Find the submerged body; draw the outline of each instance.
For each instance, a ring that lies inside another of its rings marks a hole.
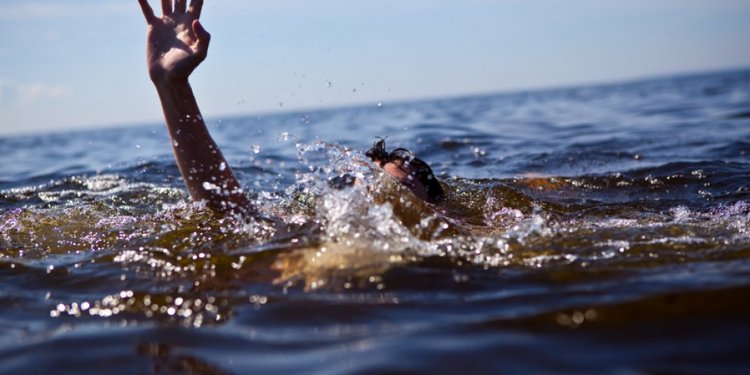
[[[191,0],[189,7],[186,0],[166,0],[162,2],[162,16],[157,17],[147,0],[139,0],[148,27],[147,48],[147,62],[149,74],[159,94],[166,122],[173,145],[174,154],[184,180],[193,199],[206,201],[209,207],[220,212],[236,212],[256,216],[257,212],[244,194],[237,179],[217,145],[209,134],[187,78],[207,57],[211,36],[203,27],[199,20],[203,6],[203,0]],[[380,150],[377,143],[373,149],[380,153],[368,155],[382,167],[384,171],[406,186],[420,199],[435,202],[442,198],[442,191],[429,166],[405,149],[398,149],[390,155],[383,155],[385,142],[381,140]]]

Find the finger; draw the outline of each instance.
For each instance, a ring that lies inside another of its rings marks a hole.
[[[156,18],[152,9],[148,2],[148,0],[138,0],[138,1],[140,5],[144,16],[148,24],[151,24]]]
[[[211,35],[205,29],[202,25],[199,20],[195,19],[192,24],[193,30],[197,38],[197,42],[196,47],[198,54],[204,58],[207,54],[208,48],[210,41]]]
[[[186,0],[176,0],[175,4],[174,13],[177,14],[184,14],[186,10]]]
[[[170,15],[173,13],[172,8],[172,1],[170,0],[163,0],[161,1],[162,5],[162,11],[163,15]]]
[[[203,4],[203,0],[191,0],[189,11],[195,18],[200,18],[200,15],[202,10]]]

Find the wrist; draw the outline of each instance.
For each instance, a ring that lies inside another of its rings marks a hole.
[[[164,88],[182,87],[189,86],[188,77],[179,77],[172,75],[166,74],[161,75],[157,76],[152,75],[151,78],[152,82],[157,89],[158,90]]]

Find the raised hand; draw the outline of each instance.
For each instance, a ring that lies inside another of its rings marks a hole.
[[[221,212],[237,212],[247,214],[255,214],[255,210],[242,191],[238,181],[215,142],[210,135],[203,119],[188,79],[193,70],[206,58],[210,37],[199,21],[203,0],[192,0],[188,9],[186,5],[187,0],[161,0],[163,14],[160,18],[155,15],[147,0],[138,0],[148,25],[147,52],[147,60],[150,77],[154,83],[161,102],[178,167],[192,197],[196,201],[206,201],[209,207]]]
[[[147,0],[138,0],[148,25],[147,40],[147,63],[150,76],[154,84],[175,79],[179,80],[186,79],[201,62],[206,58],[211,35],[204,29],[199,20],[204,0],[191,0],[189,8],[186,6],[187,0],[161,0],[162,8],[162,16],[157,18]]]

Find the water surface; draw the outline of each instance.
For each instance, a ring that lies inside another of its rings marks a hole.
[[[750,71],[734,71],[598,86],[378,105],[342,109],[213,120],[208,126],[261,213],[284,222],[283,230],[260,220],[217,216],[189,200],[162,126],[9,137],[0,140],[0,373],[118,374],[369,373],[750,373],[750,130]],[[449,195],[444,205],[423,204],[368,162],[362,154],[378,136],[386,136],[390,147],[407,147],[431,164]],[[331,189],[325,181],[341,173],[355,173],[364,183],[341,191]]]

